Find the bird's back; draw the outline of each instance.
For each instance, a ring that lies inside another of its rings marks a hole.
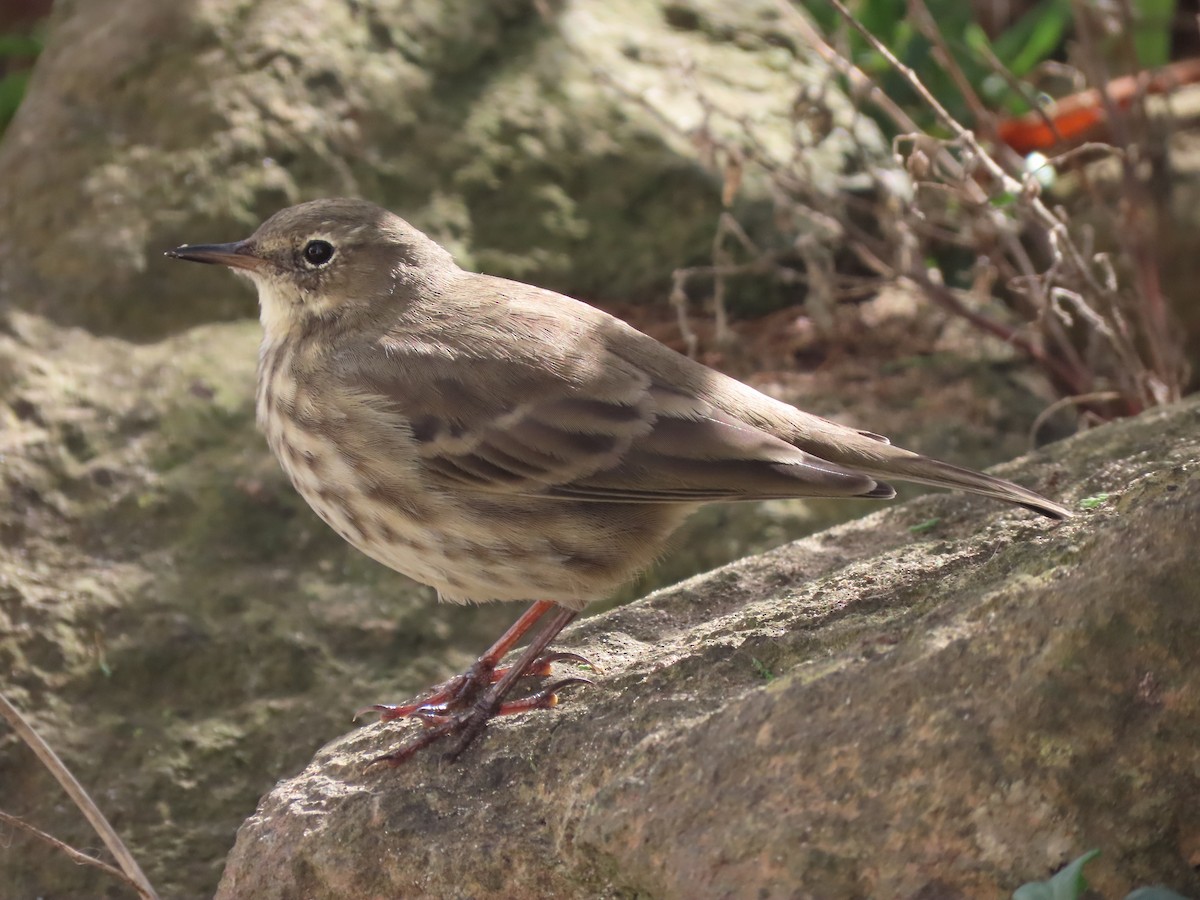
[[[668,348],[598,309],[554,293],[500,279],[461,273],[435,293],[405,302],[366,323],[263,345],[257,411],[270,445],[296,487],[322,518],[362,552],[456,600],[550,599],[575,608],[608,593],[655,559],[672,531],[700,504],[711,501],[801,497],[890,497],[888,476],[977,491],[1057,515],[1062,509],[1023,488],[894,447],[877,436],[842,426],[773,400]]]

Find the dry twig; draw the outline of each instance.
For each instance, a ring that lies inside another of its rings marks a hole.
[[[146,900],[158,900],[157,894],[128,849],[88,794],[54,751],[41,737],[26,718],[0,693],[0,715],[5,718],[20,738],[28,745],[43,764],[59,782],[84,815],[119,864],[120,872],[108,866],[136,890]],[[71,855],[85,856],[92,864],[105,865],[73,850]],[[28,830],[37,831],[39,836],[44,834],[16,819]],[[48,835],[44,836],[59,846],[67,847]]]

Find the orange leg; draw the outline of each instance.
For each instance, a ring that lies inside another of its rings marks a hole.
[[[435,687],[416,700],[400,705],[376,704],[357,711],[355,718],[370,712],[379,712],[381,721],[389,721],[414,715],[429,708],[452,707],[477,696],[484,687],[502,678],[507,670],[498,669],[500,661],[546,613],[556,606],[547,600],[533,603],[467,671]]]
[[[534,604],[466,673],[441,685],[423,700],[402,706],[378,706],[369,708],[378,711],[384,720],[407,716],[421,718],[428,730],[407,744],[372,761],[392,766],[401,765],[418,752],[445,737],[456,735],[459,739],[447,756],[451,759],[457,758],[482,732],[492,717],[553,706],[559,701],[556,691],[570,684],[591,683],[588,679],[576,677],[563,679],[530,696],[506,703],[505,699],[521,678],[548,673],[550,664],[560,658],[588,662],[575,654],[544,654],[548,645],[578,615],[575,611],[559,608],[555,615],[522,653],[515,664],[502,670],[498,668],[499,659],[555,605],[541,601]]]

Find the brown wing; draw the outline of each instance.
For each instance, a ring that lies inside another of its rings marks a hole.
[[[578,501],[658,503],[829,496],[893,497],[895,492],[884,480],[898,479],[964,490],[1020,504],[1054,518],[1068,518],[1071,511],[1016,484],[934,460],[889,444],[881,435],[849,428],[782,404],[680,355],[599,310],[554,293],[500,279],[465,274],[436,295],[405,298],[381,340],[344,348],[337,370],[343,389],[368,393],[371,406],[392,411],[404,439],[397,452],[415,456],[429,481],[462,490]]]
[[[419,452],[428,469],[449,483],[479,490],[568,499],[615,502],[692,502],[808,496],[849,496],[867,494],[877,489],[875,480],[811,456],[763,432],[698,405],[687,415],[672,414],[655,402],[655,390],[649,390],[627,403],[597,400],[574,393],[520,406],[447,440],[432,439],[419,443]],[[451,434],[444,420],[435,433]]]
[[[674,386],[661,383],[635,364],[612,353],[594,336],[580,329],[563,331],[558,318],[545,323],[528,312],[515,320],[511,311],[500,326],[521,335],[520,345],[500,354],[486,330],[487,321],[462,321],[451,335],[442,324],[434,335],[409,326],[388,336],[359,361],[356,382],[377,394],[409,425],[417,455],[428,478],[449,488],[577,501],[641,503],[675,503],[816,496],[893,496],[892,488],[863,473],[825,461]]]

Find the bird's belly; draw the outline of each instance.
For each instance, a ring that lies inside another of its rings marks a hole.
[[[385,486],[368,480],[354,470],[353,461],[328,442],[294,438],[285,442],[270,441],[277,457],[296,490],[323,521],[355,548],[399,572],[424,583],[438,586],[442,561],[436,547],[428,539],[434,514],[419,499],[421,495],[414,485],[406,485],[394,477]]]
[[[267,429],[268,442],[294,486],[319,517],[354,547],[375,560],[415,580],[436,588],[443,599],[458,602],[546,599],[576,608],[606,595],[653,561],[656,550],[688,511],[640,505],[589,504],[583,516],[575,504],[538,498],[443,492],[421,483],[414,467],[393,461],[402,454],[363,459],[360,451],[305,430],[287,427]]]

